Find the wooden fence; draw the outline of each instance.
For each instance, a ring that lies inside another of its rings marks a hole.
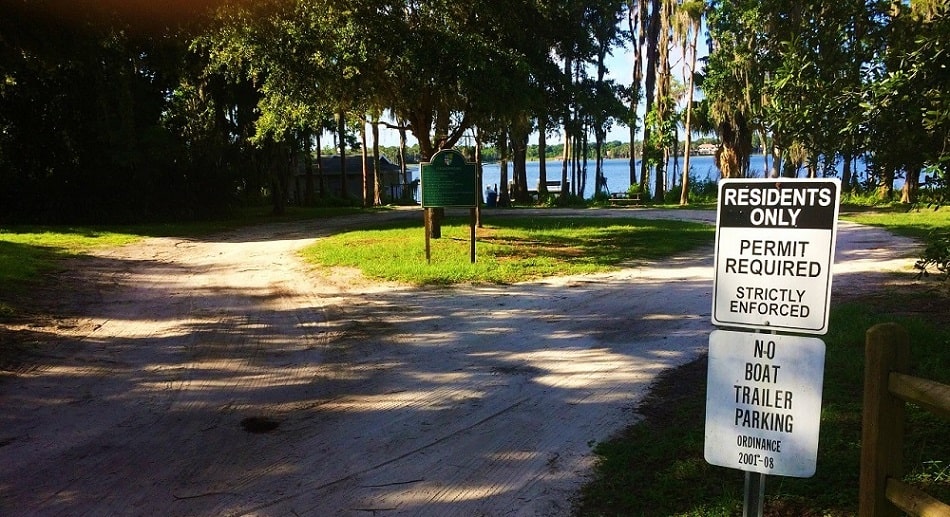
[[[905,512],[911,516],[950,517],[950,506],[920,490],[901,481],[905,412],[905,403],[909,402],[950,420],[950,386],[930,380],[907,375],[910,354],[908,333],[901,326],[889,323],[877,325],[868,330],[866,336],[866,352],[859,505],[859,515],[863,517],[899,516]]]

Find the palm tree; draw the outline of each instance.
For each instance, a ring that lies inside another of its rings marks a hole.
[[[680,205],[688,205],[690,157],[694,84],[696,69],[698,38],[701,27],[702,17],[706,8],[705,0],[686,0],[677,7],[673,23],[673,31],[683,48],[684,56],[688,56],[690,65],[688,70],[687,87],[687,100],[685,122],[685,150]]]
[[[627,9],[628,15],[628,29],[630,34],[633,52],[632,82],[630,92],[630,103],[628,125],[630,133],[629,182],[631,186],[638,183],[636,167],[636,151],[635,147],[637,128],[637,112],[642,93],[643,67],[643,50],[646,34],[645,14],[647,10],[646,0],[629,0]]]

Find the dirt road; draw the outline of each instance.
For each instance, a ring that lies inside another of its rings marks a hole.
[[[614,273],[503,286],[425,290],[352,282],[353,277],[326,278],[307,270],[294,253],[318,237],[381,218],[421,217],[417,211],[251,228],[198,240],[156,238],[75,261],[53,305],[57,320],[1,330],[39,352],[32,366],[6,373],[0,383],[0,515],[569,515],[572,498],[591,466],[590,447],[638,419],[634,409],[658,373],[704,354],[710,329],[711,249],[659,264],[642,264]],[[872,229],[841,223],[835,293],[879,286],[880,272],[908,266],[909,243]],[[575,216],[685,217],[713,221],[714,212],[576,211]]]

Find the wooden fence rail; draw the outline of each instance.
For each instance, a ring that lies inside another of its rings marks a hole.
[[[866,352],[859,505],[859,516],[866,517],[899,516],[904,512],[912,516],[931,517],[950,517],[950,505],[934,498],[922,491],[900,481],[902,474],[902,456],[906,402],[913,403],[935,414],[950,419],[950,386],[906,374],[909,362],[909,340],[907,332],[899,325],[887,323],[874,326],[866,333]]]

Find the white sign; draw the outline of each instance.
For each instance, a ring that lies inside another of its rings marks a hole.
[[[711,333],[709,345],[704,457],[710,464],[766,474],[799,477],[812,477],[816,470],[825,350],[825,343],[818,338],[716,330]]]
[[[839,202],[840,181],[836,179],[782,179],[725,179],[720,181],[717,223],[712,321],[713,325],[818,334],[825,334],[827,330]]]

